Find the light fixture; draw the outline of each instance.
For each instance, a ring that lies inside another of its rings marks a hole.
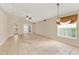
[[[26,16],[27,19],[29,16]]]
[[[59,20],[59,3],[57,3],[57,17]]]
[[[46,22],[47,20],[46,19],[42,20]]]
[[[57,3],[57,19],[56,23],[60,25],[59,14],[59,3]]]
[[[27,16],[25,16],[26,20],[31,20],[32,18],[33,17]]]
[[[29,17],[29,19],[32,19],[32,17]]]

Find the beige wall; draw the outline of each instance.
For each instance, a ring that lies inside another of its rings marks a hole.
[[[24,23],[33,24],[31,22],[27,21],[23,18],[16,16],[6,12],[1,8],[0,9],[0,45],[2,45],[7,39],[9,37],[14,35],[14,24],[18,24],[18,30],[19,28],[18,33],[19,34],[23,34],[23,25]]]
[[[5,41],[8,36],[8,26],[7,28],[8,24],[8,20],[7,22],[8,19],[4,11],[0,8],[0,44],[1,44]]]
[[[36,24],[32,23],[32,33],[35,33],[35,25]]]
[[[9,33],[7,34],[12,35],[16,34],[14,32],[14,25],[17,24],[18,24],[18,34],[23,34],[23,24],[27,23],[28,24],[33,24],[31,22],[27,21],[25,21],[27,20],[18,16],[13,15],[9,13],[7,13],[8,21],[8,27]]]
[[[14,35],[14,25],[17,24],[18,24],[18,30],[19,28],[18,33],[21,34],[23,33],[23,25],[22,27],[23,21],[21,20],[24,20],[14,15],[12,15],[8,13],[7,15],[8,19],[8,27],[9,33],[7,34],[12,35]]]
[[[57,34],[56,21],[56,16],[55,18],[51,18],[45,22],[44,21],[38,22],[35,24],[35,33],[38,34],[51,38],[54,40],[56,40],[61,41],[66,43],[71,44],[78,46],[79,46],[79,36],[78,34],[78,38],[76,39],[67,38],[63,37],[58,37]],[[77,24],[78,28],[77,29],[79,30],[79,23],[78,25],[79,19],[79,12],[77,11],[75,12],[68,13],[64,15],[61,16],[63,16],[75,14],[77,13],[78,15],[78,20]],[[79,35],[79,31],[78,32]]]

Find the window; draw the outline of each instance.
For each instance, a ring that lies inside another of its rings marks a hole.
[[[68,16],[60,18],[60,20],[57,20],[57,32],[58,36],[66,37],[71,38],[77,38],[77,23],[76,25],[77,21],[77,15],[70,15],[72,16]]]

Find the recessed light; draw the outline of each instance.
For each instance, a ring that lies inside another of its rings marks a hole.
[[[32,17],[29,17],[29,19],[32,19]]]
[[[29,16],[26,16],[27,19]]]

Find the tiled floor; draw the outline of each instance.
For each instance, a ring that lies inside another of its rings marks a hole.
[[[24,34],[26,35],[21,35],[13,37],[10,37],[0,48],[0,54],[3,55],[66,55],[75,54],[79,54],[79,48],[77,47],[71,46],[64,43],[59,42],[52,39],[50,39],[43,37],[33,34]]]

